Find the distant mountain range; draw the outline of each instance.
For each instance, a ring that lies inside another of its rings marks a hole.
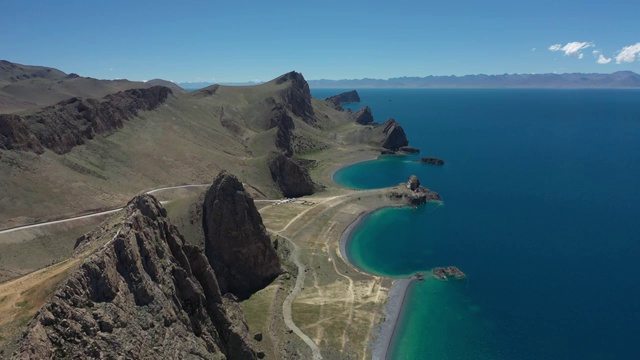
[[[517,74],[489,75],[481,74],[477,75],[455,76],[400,77],[385,80],[377,79],[331,80],[310,80],[309,83],[311,88],[640,88],[640,75],[630,71],[621,71],[610,74],[588,74],[578,73],[556,74]]]
[[[265,82],[255,82],[252,81],[248,82],[225,82],[221,83],[203,82],[187,82],[177,83],[177,85],[184,89],[189,90],[194,90],[204,88],[216,84],[220,85],[233,86],[250,86],[263,84]]]
[[[487,75],[483,74],[460,76],[401,77],[386,79],[366,79],[320,80],[309,80],[308,82],[311,88],[444,88],[640,88],[640,75],[630,71],[620,71],[610,74],[593,74],[577,73],[555,74],[517,74]],[[212,85],[213,83],[200,82],[202,83],[179,83],[180,86],[186,89],[196,89]],[[247,86],[260,84],[253,82],[245,83],[228,83],[223,85]]]

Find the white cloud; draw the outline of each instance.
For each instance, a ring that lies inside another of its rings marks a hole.
[[[578,59],[583,59],[584,55],[585,54],[581,53],[578,55]]]
[[[624,47],[620,50],[618,54],[615,58],[618,65],[624,62],[629,63],[635,61],[636,59],[640,60],[640,42],[636,43],[636,44]]]
[[[535,52],[537,50],[535,47],[531,49],[531,52]]]
[[[565,56],[576,56],[580,59],[584,58],[583,57],[582,51],[595,45],[591,42],[570,42],[563,46],[560,44],[555,44],[548,47],[549,51],[560,51],[564,52]]]
[[[600,54],[597,60],[598,65],[599,64],[607,64],[611,62],[612,60],[612,58],[606,58],[604,55]]]

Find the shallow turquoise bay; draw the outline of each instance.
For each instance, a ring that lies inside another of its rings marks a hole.
[[[411,288],[389,355],[395,359],[640,359],[640,350],[635,343],[640,330],[640,269],[635,265],[640,255],[639,207],[640,195],[640,90],[359,90],[363,102],[351,108],[369,105],[380,123],[392,116],[404,126],[412,145],[422,149],[422,156],[436,156],[448,162],[442,167],[419,164],[408,161],[416,157],[390,158],[357,164],[336,173],[335,180],[347,188],[375,188],[396,184],[417,173],[424,185],[442,194],[443,206],[378,210],[367,217],[353,234],[348,249],[350,261],[369,272],[398,277],[437,266],[458,265],[468,276],[468,280],[442,282],[432,279]],[[336,90],[313,90],[314,96],[323,97],[340,92]]]

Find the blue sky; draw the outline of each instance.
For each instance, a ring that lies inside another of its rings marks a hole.
[[[144,80],[158,77],[178,82],[195,81],[217,82],[267,80],[292,70],[301,71],[307,79],[378,78],[406,76],[564,72],[612,72],[620,70],[640,71],[640,1],[620,0],[594,1],[478,1],[456,0],[422,1],[277,1],[212,0],[208,1],[104,1],[74,0],[58,1],[4,0],[0,14],[0,58],[19,63],[49,66],[91,77]]]

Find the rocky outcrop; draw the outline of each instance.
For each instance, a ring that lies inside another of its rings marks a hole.
[[[341,105],[345,103],[351,103],[360,102],[361,100],[356,90],[345,92],[327,98],[324,100],[330,102],[334,105],[339,108],[341,108]]]
[[[219,285],[222,293],[231,293],[240,298],[247,298],[273,281],[281,272],[280,261],[275,251],[251,196],[246,192],[243,186],[236,177],[223,171],[215,179],[205,196],[202,221],[205,239],[205,253],[217,276]]]
[[[289,158],[281,154],[277,154],[269,163],[269,167],[273,181],[277,184],[285,197],[298,197],[313,194],[315,187],[315,185],[308,173],[307,169],[294,159]]]
[[[67,153],[74,147],[82,144],[100,134],[105,135],[123,126],[125,121],[137,116],[139,111],[155,109],[166,100],[173,93],[169,88],[157,86],[146,89],[133,89],[109,95],[101,99],[84,99],[75,97],[44,108],[30,115],[23,116],[11,115],[0,115],[0,143],[4,149],[13,149],[42,153],[42,148],[47,148],[59,154]]]
[[[394,190],[389,193],[390,198],[404,199],[409,206],[419,206],[433,201],[436,202],[440,202],[441,198],[439,194],[420,185],[420,182],[417,176],[411,175],[403,187],[398,190]]]
[[[280,85],[289,81],[289,85],[279,92],[286,107],[293,114],[309,124],[316,124],[315,113],[311,103],[311,92],[308,84],[301,74],[294,71],[281,76],[275,80],[276,84]]]
[[[408,146],[409,142],[403,129],[393,118],[389,118],[385,123],[381,125],[382,131],[385,137],[382,146],[387,149],[396,150],[404,146]]]
[[[359,110],[353,114],[354,119],[355,117],[355,122],[362,125],[368,125],[374,123],[375,121],[372,114],[371,109],[369,106],[365,106],[365,107]]]
[[[295,127],[293,120],[289,115],[282,104],[277,104],[273,109],[273,114],[271,119],[269,128],[277,128],[276,137],[276,147],[283,152],[284,156],[291,157],[293,154],[293,131]]]
[[[423,157],[423,158],[416,160],[413,161],[415,162],[437,165],[444,165],[445,163],[445,161],[444,160],[432,157]]]
[[[37,313],[20,341],[18,350],[14,354],[15,359],[89,358],[112,359],[120,358],[137,359],[168,358],[193,359],[256,359],[257,355],[240,308],[233,296],[223,296],[219,288],[217,278],[204,253],[198,247],[187,244],[174,226],[167,221],[166,212],[155,198],[149,195],[135,197],[127,206],[122,222],[114,227],[103,227],[100,238],[106,243],[74,270]]]
[[[416,191],[420,186],[420,182],[417,176],[415,175],[411,175],[408,180],[407,184],[407,188],[408,188],[412,191]]]
[[[44,150],[38,139],[34,135],[27,127],[20,116],[9,114],[0,114],[0,149],[5,150],[18,150],[31,151],[37,154],[43,154]]]
[[[408,146],[402,146],[404,147],[400,147],[398,150],[402,152],[407,153],[415,154],[420,153],[420,149],[414,147]]]

